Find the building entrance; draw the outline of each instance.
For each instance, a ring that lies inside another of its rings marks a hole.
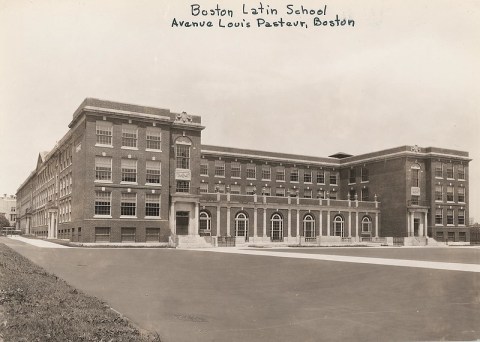
[[[414,236],[419,236],[420,219],[415,218],[414,221]]]
[[[188,235],[189,221],[189,212],[187,211],[177,211],[176,214],[176,234],[179,235]]]

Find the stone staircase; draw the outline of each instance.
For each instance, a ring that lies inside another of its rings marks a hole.
[[[196,236],[188,235],[177,235],[176,238],[176,247],[179,248],[210,248],[212,247],[212,243],[206,240],[211,237]]]
[[[404,240],[404,246],[426,246],[428,242],[427,243],[427,238],[423,236],[412,236],[410,237],[405,237]]]

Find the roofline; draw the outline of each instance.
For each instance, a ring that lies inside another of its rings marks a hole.
[[[284,157],[280,156],[281,152],[272,152],[211,145],[202,145],[201,149],[201,153],[244,158],[253,159],[265,159],[274,161],[304,164],[310,164],[341,167],[358,164],[363,162],[404,157],[433,158],[438,158],[455,159],[470,162],[472,159],[468,157],[468,152],[464,151],[448,150],[447,151],[460,153],[465,155],[461,155],[431,151],[433,149],[444,150],[440,148],[432,147],[420,148],[420,151],[414,151],[413,147],[406,145],[393,148],[339,159],[328,157],[319,157],[299,155],[288,154]],[[420,152],[426,150],[429,152]],[[311,158],[316,160],[307,160]]]

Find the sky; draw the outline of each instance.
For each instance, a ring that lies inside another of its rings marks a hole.
[[[263,6],[278,9],[279,15],[242,14],[242,6],[258,9],[260,2],[247,0],[136,1],[114,0],[0,0],[0,155],[2,159],[0,171],[0,193],[13,194],[35,167],[39,151],[49,151],[67,131],[74,111],[86,97],[159,107],[202,116],[202,122],[206,127],[202,134],[202,143],[207,144],[318,156],[327,156],[339,151],[358,154],[404,145],[434,146],[468,151],[473,160],[470,164],[470,216],[480,221],[480,11],[480,1],[430,0],[358,1],[288,0],[262,1]],[[332,20],[337,16],[355,21],[355,26],[313,26],[313,15],[286,15],[286,4],[292,4],[295,9],[327,9],[321,20]],[[193,16],[191,12],[192,3],[207,11],[217,6],[234,11],[233,17]],[[258,18],[270,21],[305,21],[309,27],[255,27]],[[174,18],[178,21],[212,21],[215,26],[201,28],[171,27]],[[218,28],[218,19],[235,22],[251,22],[251,28]]]

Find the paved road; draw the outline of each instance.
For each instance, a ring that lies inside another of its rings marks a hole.
[[[357,341],[388,340],[470,340],[480,338],[480,275],[477,273],[298,259],[253,255],[241,255],[169,249],[43,249],[12,240],[0,239],[19,252],[87,293],[100,297],[145,329],[159,331],[163,341],[306,341],[353,340]]]

